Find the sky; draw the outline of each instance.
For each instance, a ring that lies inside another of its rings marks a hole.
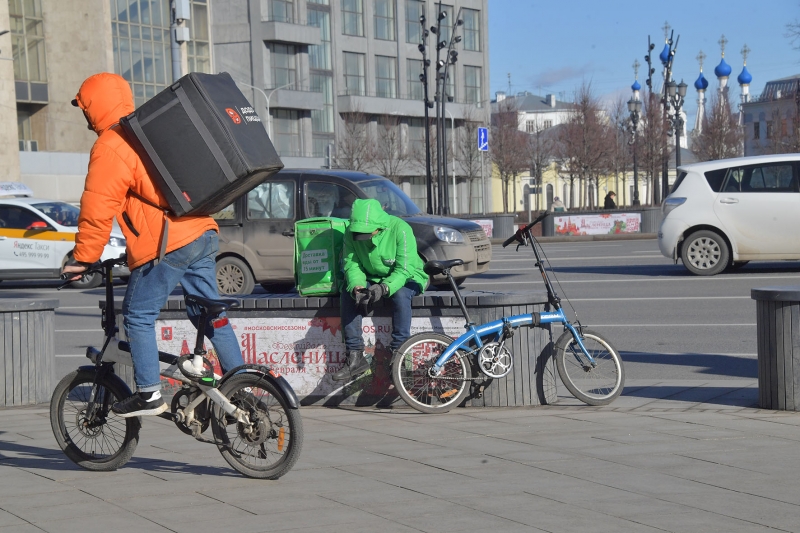
[[[693,129],[697,106],[697,93],[693,85],[699,74],[698,54],[701,50],[707,55],[702,69],[708,82],[707,99],[719,85],[713,71],[721,59],[720,38],[724,33],[726,39],[725,60],[732,68],[729,93],[738,104],[740,91],[736,79],[743,67],[742,49],[745,43],[750,50],[747,60],[747,68],[753,78],[749,88],[752,96],[760,95],[767,81],[800,74],[800,53],[786,36],[786,23],[800,20],[800,0],[672,0],[668,2],[615,0],[489,0],[489,19],[490,92],[493,99],[497,91],[510,92],[515,93],[526,90],[538,95],[555,94],[558,99],[570,100],[582,83],[590,83],[594,94],[606,103],[621,98],[629,100],[634,79],[633,62],[638,59],[641,65],[638,78],[644,90],[647,70],[645,59],[649,35],[655,46],[653,57],[653,84],[657,90],[662,84],[661,64],[657,57],[665,44],[663,27],[666,21],[679,39],[673,65],[673,78],[679,82],[683,79],[689,86],[684,107],[687,117],[687,129]]]

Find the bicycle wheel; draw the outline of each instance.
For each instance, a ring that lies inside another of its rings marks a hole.
[[[454,340],[448,336],[430,332],[413,335],[398,349],[392,363],[392,377],[394,385],[402,399],[411,407],[423,413],[445,413],[462,402],[469,393],[469,383],[468,379],[471,375],[470,366],[463,352],[459,352],[446,362],[440,375],[435,378],[429,376],[428,371],[440,355]]]
[[[130,396],[131,392],[122,380],[113,375],[99,378],[97,391],[94,404],[96,411],[93,417],[89,413],[89,400],[92,390],[96,372],[92,370],[76,370],[64,377],[55,388],[50,405],[50,421],[55,438],[59,446],[69,459],[85,469],[96,471],[112,471],[125,464],[132,456],[137,446],[141,424],[139,417],[124,418],[109,415],[111,405]]]
[[[583,342],[587,351],[595,361],[595,366],[591,365],[567,329],[556,342],[556,365],[562,381],[566,387],[576,398],[589,405],[607,405],[622,393],[624,382],[624,370],[622,361],[616,349],[598,333],[588,329],[583,329]]]
[[[299,410],[290,409],[282,393],[264,377],[255,373],[241,373],[233,376],[222,385],[220,392],[233,404],[248,413],[251,424],[245,425],[215,406],[215,414],[212,421],[219,451],[230,466],[245,476],[263,479],[278,479],[289,471],[299,458],[303,439],[303,428]]]

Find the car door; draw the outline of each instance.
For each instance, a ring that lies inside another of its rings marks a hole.
[[[66,248],[71,249],[74,244],[74,235],[65,236],[57,232],[53,226],[32,210],[21,205],[1,204],[0,209],[0,270],[9,273],[23,274],[28,271],[32,277],[42,277],[60,268],[64,255],[59,253],[60,238],[70,238]]]
[[[734,167],[729,170],[721,191],[715,199],[714,210],[737,250],[740,259],[800,258],[800,240],[795,236],[800,223],[800,189],[798,185],[797,165],[791,161]]]
[[[256,280],[288,281],[293,279],[294,247],[294,223],[296,219],[297,189],[296,179],[291,178],[279,178],[263,183],[248,193],[245,199],[245,221],[243,229],[246,256],[248,256]]]

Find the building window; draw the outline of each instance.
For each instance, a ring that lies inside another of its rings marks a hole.
[[[375,13],[374,17],[375,29],[375,38],[382,40],[395,40],[395,0],[375,0]]]
[[[343,30],[343,35],[364,36],[363,11],[363,0],[342,0]]]
[[[551,128],[553,125],[553,120],[549,119],[543,121],[543,129]]]
[[[536,133],[536,121],[534,120],[527,120],[525,125],[526,127],[526,133]]]
[[[354,95],[365,96],[365,55],[357,53],[344,52],[344,67],[345,89],[347,95]]]
[[[446,17],[441,22],[441,32],[439,41],[444,41],[449,43],[453,25],[453,19],[454,15],[453,6],[449,6],[443,4],[440,11],[436,11],[438,13],[442,12],[446,13]],[[434,6],[438,9],[439,5],[437,2]]]
[[[423,155],[424,157],[425,143],[425,122],[423,118],[407,118],[408,130],[408,143],[409,153],[416,156]]]
[[[465,78],[465,103],[472,104],[481,104],[481,67],[469,66],[464,66]]]
[[[464,39],[464,49],[472,51],[481,51],[480,32],[480,11],[466,8],[462,10]]]
[[[452,102],[455,101],[456,95],[455,83],[456,69],[456,65],[449,65],[446,82],[446,88],[445,92],[448,97],[448,102]]]
[[[418,44],[422,43],[422,28],[420,22],[420,17],[425,13],[425,5],[423,1],[417,0],[406,0],[406,42],[414,44]]]
[[[299,113],[297,110],[283,109],[276,109],[271,112],[275,137],[273,140],[276,150],[280,156],[296,157],[301,156],[299,121]]]
[[[376,83],[376,96],[384,98],[396,98],[396,58],[384,56],[376,56],[376,69],[375,73]]]
[[[766,121],[766,139],[772,139],[774,134],[773,127],[773,121]]]
[[[268,16],[270,21],[285,22],[291,23],[294,21],[293,12],[293,4],[292,0],[270,0],[268,7]]]
[[[787,119],[783,118],[785,119],[781,119],[781,137],[786,137],[788,132],[787,123]]]
[[[9,6],[14,74],[16,80],[47,82],[44,36],[41,0],[28,0],[23,2],[19,0],[9,0]]]
[[[424,85],[420,78],[423,73],[423,60],[407,59],[407,76],[408,90],[407,98],[414,100],[424,100]]]
[[[191,39],[187,44],[188,67],[190,72],[195,72],[212,73],[211,62],[208,9],[208,0],[193,0],[192,5],[192,18],[190,22]]]
[[[753,139],[755,140],[759,140],[760,138],[760,122],[757,121],[753,123]]]
[[[271,55],[270,59],[271,65],[271,79],[273,88],[278,88],[286,86],[293,87],[296,81],[296,50],[294,45],[290,45],[274,43],[271,46]]]
[[[330,4],[330,0],[307,0],[308,5],[309,4],[328,5]]]
[[[310,8],[308,11],[308,25],[320,27],[321,45],[309,45],[309,63],[311,69],[331,70],[332,57],[331,52],[331,29],[330,12],[317,8]]]

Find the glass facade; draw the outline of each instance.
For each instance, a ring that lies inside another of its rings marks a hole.
[[[291,23],[294,22],[293,9],[293,2],[290,0],[270,0],[268,7],[268,16],[270,21],[285,22]]]
[[[417,0],[406,0],[406,42],[414,44],[418,44],[422,42],[422,28],[420,22],[420,16],[425,13],[425,5],[423,1]]]
[[[38,82],[47,82],[44,35],[44,26],[42,14],[41,0],[9,0],[10,29],[12,45],[12,52],[15,80]]]
[[[321,45],[309,45],[309,61],[311,69],[331,70],[332,66],[331,39],[331,28],[330,11],[325,10],[309,6],[308,15],[308,25],[320,27],[321,37]]]
[[[481,67],[471,66],[464,66],[465,78],[465,85],[464,89],[465,93],[465,103],[472,104],[480,104],[482,99],[481,96]]]
[[[375,0],[374,11],[375,39],[383,40],[395,40],[395,0]]]
[[[311,110],[312,140],[312,156],[317,157],[324,157],[326,153],[326,148],[334,139],[334,86],[332,64],[331,39],[331,14],[328,0],[308,1],[308,25],[320,27],[321,44],[309,46],[310,86],[312,91],[321,92],[323,96],[323,110]]]
[[[297,78],[296,67],[296,50],[295,45],[272,43],[270,48],[271,50],[271,56],[270,60],[271,66],[271,79],[273,88],[290,87],[294,86]]]
[[[434,6],[437,10],[436,13],[442,12],[446,13],[446,17],[441,21],[441,26],[440,41],[444,41],[448,43],[452,32],[454,12],[453,6],[450,6],[442,4],[439,12],[438,10],[439,4],[435,2]]]
[[[423,82],[419,79],[423,72],[423,60],[407,59],[407,93],[406,97],[413,100],[424,100],[424,89]]]
[[[342,0],[342,30],[344,35],[360,36],[364,36],[363,0]]]
[[[358,53],[344,52],[344,77],[346,94],[362,96],[366,95],[365,84],[365,55]]]
[[[376,96],[386,98],[397,98],[396,81],[396,77],[397,66],[395,57],[381,56],[375,56],[376,62],[375,79],[376,77]]]
[[[109,0],[111,7],[111,21],[115,72],[131,83],[136,106],[138,106],[172,83],[172,68],[170,46],[170,21],[169,0]],[[192,19],[189,26],[192,40],[186,43],[190,71],[211,72],[211,66],[208,21],[208,0],[191,0]]]
[[[480,28],[480,10],[466,9],[462,9],[463,31],[463,41],[465,50],[476,51],[481,51]]]
[[[292,156],[296,157],[301,155],[299,111],[295,110],[285,109],[275,109],[271,111],[273,124],[274,137],[273,141],[277,151],[280,156]]]

